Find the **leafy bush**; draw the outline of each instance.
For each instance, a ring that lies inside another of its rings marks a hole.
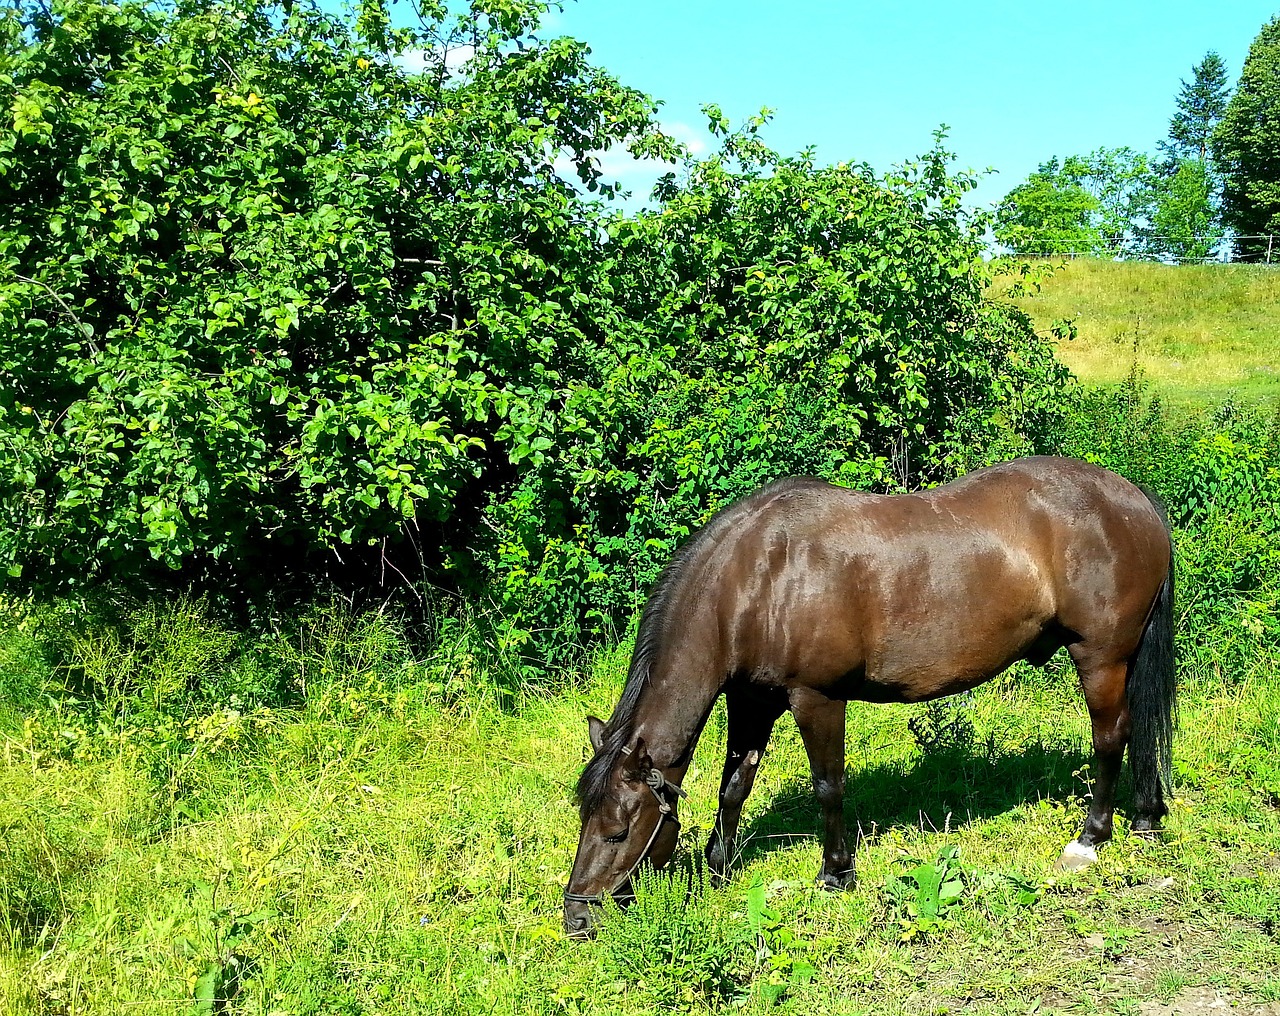
[[[652,103],[589,64],[582,44],[526,40],[544,4],[479,4],[454,18],[433,6],[419,31],[390,31],[382,4],[365,3],[353,28],[309,6],[234,0],[202,7],[75,2],[21,4],[0,23],[0,100],[22,112],[0,128],[0,472],[4,479],[0,562],[31,585],[71,586],[108,575],[136,582],[152,563],[246,580],[265,565],[274,579],[299,553],[397,538],[415,521],[431,534],[486,466],[504,480],[513,466],[549,447],[559,377],[572,375],[614,315],[598,294],[599,213],[558,176],[555,160],[563,155],[591,187],[601,186],[588,152],[622,143],[650,155],[671,151],[651,126]],[[476,49],[463,70],[451,69],[447,49],[465,42]],[[410,49],[425,58],[426,70],[409,74],[394,59]]]
[[[716,510],[770,480],[793,474],[819,475],[852,486],[883,489],[945,479],[987,460],[1047,448],[1068,376],[1023,315],[983,297],[988,279],[979,259],[982,217],[970,219],[959,206],[973,179],[951,176],[941,140],[921,161],[881,178],[858,166],[817,167],[809,155],[781,159],[760,141],[763,116],[732,133],[713,107],[709,125],[722,134],[722,148],[703,161],[686,164],[687,181],[660,183],[661,211],[613,222],[610,271],[636,317],[654,324],[653,344],[622,359],[603,383],[574,390],[561,416],[571,425],[605,436],[547,456],[491,502],[485,573],[497,576],[503,611],[527,624],[532,640],[545,633],[566,643],[597,637],[630,616],[674,548]]]
[[[1144,378],[1136,370],[1120,388],[1083,393],[1065,418],[1061,450],[1101,464],[1151,488],[1166,501],[1172,524],[1179,584],[1177,633],[1184,672],[1191,679],[1221,680],[1228,675],[1243,677],[1259,668],[1270,667],[1280,645],[1280,417],[1228,401],[1211,410],[1174,420],[1148,392]]]
[[[619,145],[646,157],[675,159],[681,150],[656,129],[653,103],[591,64],[581,43],[531,36],[544,5],[534,0],[477,3],[455,15],[429,4],[416,30],[391,30],[383,4],[366,0],[351,25],[309,8],[241,0],[201,7],[25,0],[3,21],[0,98],[17,112],[0,130],[0,563],[19,588],[63,589],[114,577],[133,588],[167,582],[166,569],[227,595],[331,576],[362,585],[424,579],[496,601],[504,646],[547,661],[579,654],[584,644],[625,625],[672,548],[718,507],[776,476],[805,472],[879,489],[948,477],[989,457],[1045,448],[1067,375],[1021,314],[983,298],[989,278],[980,258],[986,219],[961,207],[973,179],[952,174],[940,140],[921,160],[879,177],[863,166],[778,157],[761,141],[762,116],[733,132],[718,109],[707,109],[722,149],[659,183],[660,210],[626,219],[595,198],[614,196],[592,154]],[[464,43],[473,53],[460,69],[447,54]],[[403,69],[409,51],[427,63],[421,74]]]

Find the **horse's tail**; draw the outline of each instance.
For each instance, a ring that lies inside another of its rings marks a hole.
[[[1138,649],[1126,688],[1131,727],[1129,753],[1138,812],[1157,820],[1168,811],[1163,802],[1164,792],[1171,790],[1172,747],[1177,695],[1174,614],[1175,583],[1173,547],[1171,537],[1168,573],[1158,593]],[[1168,531],[1168,520],[1164,506],[1152,492],[1144,490],[1163,521]]]

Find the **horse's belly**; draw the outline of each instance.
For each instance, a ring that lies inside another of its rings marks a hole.
[[[868,649],[857,698],[873,701],[920,701],[965,691],[995,676],[1026,655],[1044,635],[1047,618],[1025,614],[1007,618],[996,624],[989,618],[958,624],[938,624],[925,629],[917,628],[888,632]]]

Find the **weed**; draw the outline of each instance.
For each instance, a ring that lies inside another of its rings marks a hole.
[[[764,965],[766,973],[759,990],[761,995],[770,1005],[778,1003],[812,980],[817,971],[805,955],[809,948],[782,921],[779,913],[767,905],[767,891],[763,877],[757,876],[751,883],[746,896],[748,926],[755,945],[757,962]]]
[[[959,850],[955,845],[941,847],[935,859],[930,862],[909,858],[900,863],[905,867],[901,874],[891,875],[886,882],[886,890],[902,930],[901,940],[908,941],[933,934],[944,928],[949,913],[965,895],[965,871],[959,859]]]
[[[922,754],[967,753],[973,745],[975,737],[974,727],[968,713],[972,700],[970,692],[953,697],[934,699],[924,704],[920,711],[908,720],[908,728]]]
[[[605,969],[636,984],[653,1000],[662,1004],[731,998],[738,992],[746,937],[740,925],[735,925],[723,910],[714,905],[708,877],[702,866],[697,864],[671,872],[640,871],[634,879],[635,900],[625,911],[610,903],[605,908],[600,932],[601,956]]]

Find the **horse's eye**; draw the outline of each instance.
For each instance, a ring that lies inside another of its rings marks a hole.
[[[626,840],[629,831],[629,827],[624,827],[622,830],[614,834],[604,837],[605,841],[611,843],[620,843]]]

